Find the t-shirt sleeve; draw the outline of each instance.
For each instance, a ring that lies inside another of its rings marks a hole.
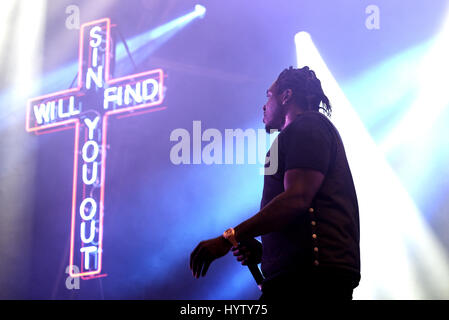
[[[285,171],[297,168],[306,168],[319,171],[326,175],[331,160],[332,146],[332,139],[331,134],[321,119],[317,119],[310,117],[299,119],[293,123],[287,128],[289,132],[285,132],[283,145],[285,157]]]

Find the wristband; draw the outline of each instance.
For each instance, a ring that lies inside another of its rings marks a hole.
[[[227,240],[235,247],[239,246],[235,238],[235,230],[232,228],[230,228],[223,232],[223,237]]]

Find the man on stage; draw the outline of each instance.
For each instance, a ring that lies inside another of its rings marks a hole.
[[[356,192],[342,141],[337,130],[328,118],[331,113],[331,106],[314,72],[307,67],[296,69],[291,67],[284,70],[267,91],[267,103],[263,106],[265,127],[268,133],[272,129],[281,131],[277,137],[278,149],[278,171],[274,174],[265,176],[260,212],[235,227],[228,229],[224,236],[200,242],[191,254],[190,267],[195,277],[204,276],[213,260],[223,256],[232,249],[238,261],[245,265],[261,263],[262,272],[265,278],[262,284],[262,300],[284,299],[326,299],[351,300],[353,291],[360,281],[359,216]],[[254,238],[259,236],[263,239],[261,243]]]

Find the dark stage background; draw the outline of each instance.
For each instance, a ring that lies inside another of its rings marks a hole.
[[[198,242],[218,235],[258,212],[263,185],[263,176],[259,174],[260,164],[173,164],[169,155],[174,143],[169,135],[177,128],[187,129],[192,139],[193,121],[201,121],[202,131],[212,127],[224,134],[225,128],[263,130],[262,113],[266,90],[285,67],[297,65],[295,33],[307,31],[379,152],[405,197],[386,200],[379,195],[382,189],[394,194],[398,191],[388,179],[379,184],[356,177],[361,206],[362,248],[362,282],[353,295],[357,299],[447,299],[449,295],[448,235],[447,160],[449,147],[447,81],[447,42],[437,42],[447,31],[447,1],[340,0],[336,1],[247,1],[237,0],[217,1],[133,0],[69,1],[63,0],[21,1],[1,3],[0,76],[0,299],[257,299],[260,293],[248,270],[234,260],[232,254],[213,262],[206,278],[194,279],[189,269],[189,255]],[[111,19],[118,47],[115,78],[162,67],[166,75],[163,110],[108,120],[105,196],[103,277],[80,281],[78,289],[69,290],[66,285],[70,238],[74,137],[74,129],[39,135],[25,132],[26,101],[30,98],[69,88],[77,73],[79,29],[67,24],[74,11],[66,11],[69,5],[78,9],[80,24],[106,17]],[[371,4],[379,8],[379,29],[371,29],[366,25],[371,13],[366,11]],[[182,21],[176,19],[190,14],[198,3],[207,8],[204,16]],[[352,161],[356,171],[369,173],[372,168],[369,163]],[[124,49],[119,33],[127,40],[135,67]],[[385,208],[385,212],[369,212],[370,201]],[[347,142],[348,153],[364,153]],[[352,123],[339,122],[340,126],[352,127]]]

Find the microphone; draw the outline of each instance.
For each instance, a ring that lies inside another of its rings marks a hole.
[[[251,273],[257,284],[259,289],[262,290],[262,283],[264,279],[262,274],[257,264],[248,264],[247,266]],[[233,228],[229,228],[223,233],[223,237],[229,241],[230,241],[233,246],[236,247],[239,245],[236,240],[235,237],[235,232]]]
[[[249,263],[248,268],[250,271],[257,284],[259,289],[262,290],[262,283],[264,279],[262,274],[257,264],[250,264]]]

